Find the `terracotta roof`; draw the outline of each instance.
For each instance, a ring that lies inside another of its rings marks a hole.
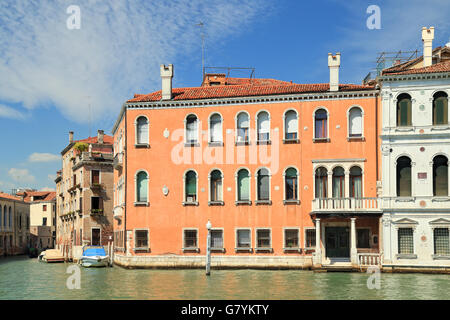
[[[450,61],[445,61],[426,67],[418,68],[414,69],[410,69],[394,72],[387,72],[383,71],[383,75],[397,75],[418,74],[433,73],[446,72],[450,72]]]
[[[182,100],[190,100],[205,99],[238,97],[276,95],[285,94],[310,93],[324,93],[329,91],[329,83],[315,84],[289,84],[269,85],[233,85],[229,86],[225,85],[184,88],[173,88],[173,100],[177,101]],[[161,100],[161,90],[148,94],[135,94],[133,99],[128,100],[127,102],[151,102]],[[339,84],[339,91],[348,91],[371,90],[375,88],[373,86],[350,84]]]
[[[253,85],[257,86],[272,85],[288,85],[293,83],[285,81],[274,79],[254,78],[251,79],[249,78],[226,78],[226,85]]]
[[[19,197],[11,195],[6,193],[0,192],[0,198],[1,198],[12,200],[21,201],[23,200]]]
[[[85,139],[77,140],[73,141],[76,143],[77,142],[82,142],[92,144],[97,144],[98,142],[98,137],[96,136],[94,137],[89,137]],[[113,137],[105,134],[104,137],[104,143],[107,144],[113,144]]]
[[[53,201],[56,197],[56,192],[44,191],[37,191],[33,192],[25,192],[25,196],[24,201],[27,202],[46,202]],[[41,199],[32,201],[32,197],[42,197]]]

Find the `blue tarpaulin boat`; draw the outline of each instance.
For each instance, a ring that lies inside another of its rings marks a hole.
[[[81,258],[80,259],[80,264],[84,267],[105,267],[108,265],[109,257],[106,253],[103,246],[85,246],[83,249],[83,253]]]

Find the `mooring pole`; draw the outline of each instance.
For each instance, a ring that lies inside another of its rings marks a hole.
[[[209,276],[210,274],[211,256],[211,236],[210,232],[211,228],[211,224],[209,220],[208,221],[206,225],[206,226],[208,234],[207,235],[207,245],[206,264],[206,275]]]

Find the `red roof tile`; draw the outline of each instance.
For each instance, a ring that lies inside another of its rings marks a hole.
[[[0,198],[1,198],[12,200],[21,201],[23,200],[19,197],[14,196],[6,193],[0,192]]]
[[[56,192],[46,191],[37,191],[33,192],[25,192],[25,196],[24,201],[27,202],[46,202],[53,201],[56,197]],[[41,199],[32,201],[32,197],[42,197]]]
[[[399,75],[416,74],[433,73],[446,72],[450,72],[450,61],[445,61],[426,67],[419,68],[413,69],[409,69],[396,72],[387,72],[383,71],[383,75]]]
[[[97,144],[98,142],[98,137],[96,136],[95,137],[91,137],[84,139],[80,140],[76,140],[73,142],[82,142],[92,144]],[[105,134],[104,137],[104,143],[107,144],[113,144],[113,137]]]

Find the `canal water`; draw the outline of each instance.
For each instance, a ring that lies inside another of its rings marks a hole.
[[[380,274],[380,289],[368,289],[367,280],[370,275],[365,273],[315,273],[311,271],[211,270],[211,277],[206,277],[204,271],[199,269],[193,270],[128,270],[118,267],[95,269],[81,269],[80,282],[81,289],[67,289],[67,280],[72,274],[67,273],[67,267],[74,265],[69,263],[51,264],[43,263],[27,257],[0,258],[0,299],[126,299],[255,299],[285,299],[292,300],[317,299],[450,299],[450,277],[446,275],[424,274]]]

